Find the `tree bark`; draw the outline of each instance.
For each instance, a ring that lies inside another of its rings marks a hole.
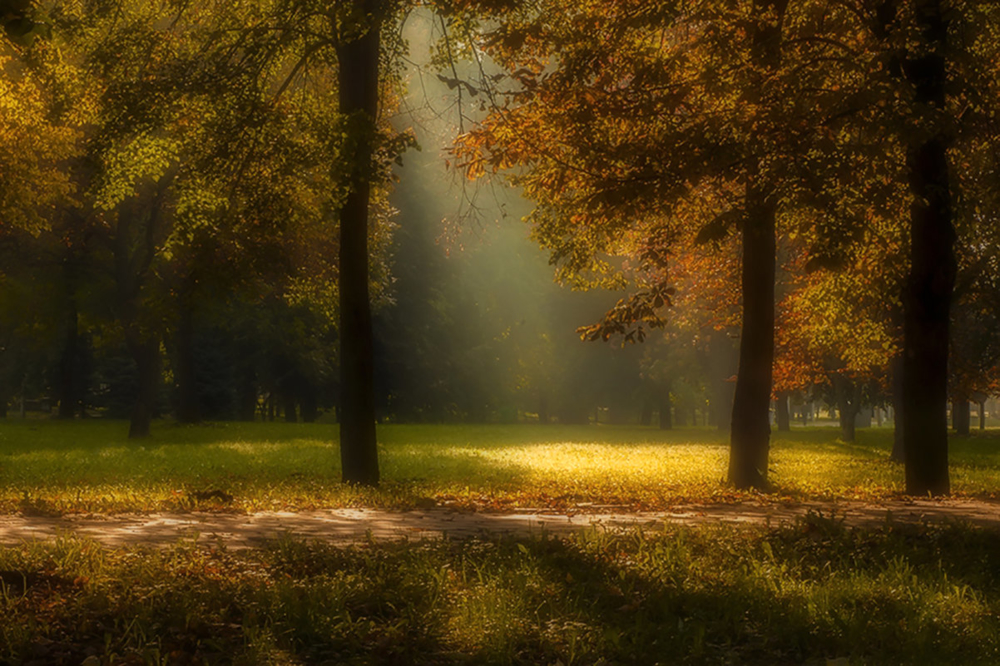
[[[344,154],[350,169],[348,194],[340,212],[340,313],[342,408],[340,434],[342,477],[344,482],[375,486],[380,482],[375,425],[373,337],[369,292],[368,217],[378,103],[380,37],[382,3],[378,0],[355,0],[355,8],[360,9],[360,20],[369,22],[364,31],[341,42],[338,47],[339,110],[346,120],[347,143]]]
[[[957,269],[954,247],[956,235],[952,220],[951,197],[947,156],[948,140],[939,120],[938,127],[928,138],[920,140],[909,149],[910,186],[914,196],[910,221],[910,251],[911,267],[904,293],[904,340],[903,385],[906,492],[912,495],[941,495],[950,493],[948,461],[947,397],[950,307]],[[943,113],[946,105],[947,66],[945,56],[948,27],[942,0],[915,0],[922,52],[904,64],[904,74],[914,88],[916,106],[931,106]]]
[[[789,396],[788,392],[778,392],[776,402],[776,414],[777,430],[780,432],[790,432]]]
[[[985,400],[979,400],[978,403],[979,429],[980,431],[984,431],[986,429],[985,406]]]
[[[767,484],[770,427],[769,416],[774,348],[776,239],[775,230],[776,204],[764,192],[751,191],[742,236],[742,272],[743,318],[739,365],[733,409],[728,480],[738,489],[765,489]]]

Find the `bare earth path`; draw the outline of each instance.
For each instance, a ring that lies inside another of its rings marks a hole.
[[[294,513],[281,512],[240,515],[216,513],[48,517],[13,515],[0,516],[0,544],[11,545],[30,540],[49,540],[68,533],[90,538],[110,546],[137,545],[165,546],[196,538],[203,544],[223,543],[229,548],[247,548],[284,535],[339,544],[361,543],[371,537],[378,541],[446,537],[463,538],[485,533],[522,535],[559,534],[590,528],[613,529],[636,527],[654,530],[666,523],[694,525],[712,523],[781,525],[813,511],[843,520],[846,525],[859,527],[884,525],[888,520],[904,523],[961,521],[1000,531],[1000,503],[966,499],[962,500],[892,500],[877,504],[844,501],[835,503],[731,504],[682,505],[667,512],[619,514],[469,513],[440,509],[401,512],[370,509],[343,509]]]

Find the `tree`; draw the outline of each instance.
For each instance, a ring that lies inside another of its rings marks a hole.
[[[380,33],[388,12],[387,3],[382,0],[354,0],[349,6],[350,21],[342,23],[348,27],[341,33],[337,51],[338,60],[339,108],[347,123],[345,155],[347,166],[347,194],[340,210],[340,267],[341,411],[340,442],[342,473],[344,482],[377,486],[379,479],[373,376],[374,369],[371,307],[368,289],[369,274],[368,225],[369,203],[374,176],[372,163],[376,148],[379,93]]]
[[[836,3],[763,0],[743,5],[643,2],[594,4],[555,0],[501,18],[482,42],[509,77],[487,89],[494,109],[477,129],[460,138],[456,150],[469,177],[506,170],[538,205],[531,217],[537,241],[549,249],[563,276],[594,284],[622,283],[609,255],[641,257],[652,241],[663,262],[690,249],[692,242],[725,238],[735,230],[740,237],[742,307],[739,368],[733,410],[729,478],[739,488],[766,487],[773,350],[777,234],[804,227],[824,227],[831,245],[848,218],[857,218],[857,197],[841,195],[840,186],[854,177],[854,161],[841,121],[857,103],[856,92],[866,64],[847,58],[858,21],[850,9]],[[648,289],[633,312],[667,304],[670,298],[662,289]],[[821,242],[815,253],[829,251]]]

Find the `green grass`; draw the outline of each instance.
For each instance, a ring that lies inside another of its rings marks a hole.
[[[85,664],[581,664],[839,664],[994,664],[1000,662],[1000,570],[995,561],[1000,534],[961,526],[891,526],[878,530],[849,530],[828,519],[810,515],[796,525],[773,530],[728,527],[670,528],[658,533],[588,533],[565,539],[434,541],[339,548],[281,540],[255,551],[235,552],[183,544],[170,550],[104,549],[91,542],[72,539],[0,550],[0,663]]]
[[[158,423],[151,438],[138,443],[125,439],[126,424],[99,420],[72,423],[12,419],[0,424],[0,512],[113,512],[185,509],[197,506],[240,511],[355,506],[409,507],[441,504],[484,509],[537,508],[583,508],[656,509],[681,501],[726,501],[745,497],[725,487],[727,447],[725,435],[710,429],[683,429],[667,432],[641,427],[483,426],[380,426],[379,433],[384,486],[377,491],[348,488],[340,485],[336,426],[315,424],[223,424],[192,426]],[[774,437],[770,477],[776,489],[768,498],[825,499],[844,497],[871,500],[897,495],[902,491],[902,466],[889,460],[890,430],[859,430],[857,444],[840,443],[834,429],[807,428]],[[956,494],[994,497],[1000,487],[1000,431],[952,441],[952,479]],[[219,490],[234,497],[230,503],[197,500],[194,493]]]

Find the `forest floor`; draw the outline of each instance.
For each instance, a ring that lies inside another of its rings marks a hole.
[[[403,541],[437,538],[560,536],[590,529],[613,532],[637,528],[647,532],[662,531],[667,524],[690,526],[721,524],[786,527],[813,516],[837,522],[844,527],[884,527],[888,524],[968,524],[1000,532],[1000,502],[974,499],[894,499],[878,502],[847,501],[827,502],[759,502],[683,504],[666,511],[626,512],[592,512],[586,507],[573,511],[474,512],[437,508],[403,511],[363,508],[352,508],[291,512],[258,512],[246,514],[195,511],[148,514],[116,514],[34,515],[30,512],[0,516],[0,544],[11,545],[25,541],[49,541],[72,535],[115,547],[138,545],[169,547],[183,541],[236,549],[258,547],[274,539],[289,538],[339,545],[368,542]]]

